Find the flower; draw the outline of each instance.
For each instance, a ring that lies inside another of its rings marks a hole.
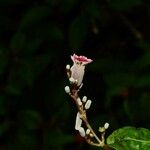
[[[71,78],[72,78],[77,81],[77,85],[80,86],[82,82],[84,74],[85,66],[86,65],[92,62],[93,60],[90,59],[84,56],[77,56],[75,53],[72,57],[71,55],[72,62],[73,60],[73,65],[70,70],[71,70]]]

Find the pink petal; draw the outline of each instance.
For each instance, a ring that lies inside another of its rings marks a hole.
[[[79,56],[75,54],[72,56],[71,55],[71,60],[72,58],[73,62],[80,62],[84,64],[87,64],[92,62],[93,60],[86,58],[88,57],[83,56]]]

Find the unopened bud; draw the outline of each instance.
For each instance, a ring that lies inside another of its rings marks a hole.
[[[70,70],[70,65],[68,65],[70,64],[66,65],[66,69],[69,70]]]
[[[80,127],[79,130],[80,135],[83,137],[85,137],[85,131],[83,127]]]
[[[82,101],[83,102],[85,103],[87,100],[87,96],[83,96]]]
[[[88,100],[85,105],[85,109],[89,109],[91,105],[92,101],[90,100]]]
[[[87,135],[89,135],[90,131],[90,129],[87,129],[86,132]]]
[[[78,105],[81,106],[82,104],[81,100],[78,96],[77,101]]]
[[[79,130],[80,126],[81,128],[82,120],[80,118],[80,113],[78,112],[76,117],[75,128],[77,130]]]
[[[66,93],[70,93],[70,87],[69,86],[65,86],[65,91]]]
[[[105,123],[104,126],[105,129],[108,129],[109,127],[109,123]]]

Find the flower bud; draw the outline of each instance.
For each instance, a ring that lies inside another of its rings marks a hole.
[[[83,127],[80,127],[79,130],[80,135],[83,137],[85,137],[85,131]]]
[[[65,86],[65,91],[66,93],[70,93],[70,87],[69,86]]]
[[[80,118],[80,113],[78,112],[76,117],[75,128],[77,130],[79,130],[80,126],[81,128],[82,120]]]
[[[83,96],[82,101],[83,102],[85,103],[87,100],[87,96]]]
[[[92,101],[91,100],[87,100],[87,101],[85,105],[85,109],[89,109],[91,105]]]
[[[67,71],[68,70],[70,70],[70,65],[68,63],[66,66]]]
[[[91,131],[89,130],[91,129],[87,129],[86,132],[87,135],[89,135]]]
[[[82,104],[81,100],[78,96],[77,101],[78,105],[81,106]]]
[[[105,129],[108,129],[109,127],[109,123],[105,123],[104,126]]]

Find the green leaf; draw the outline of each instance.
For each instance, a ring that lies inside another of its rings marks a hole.
[[[49,7],[43,6],[38,6],[36,7],[35,7],[29,10],[25,15],[21,21],[20,26],[20,30],[25,29],[32,25],[35,25],[39,23],[48,16],[50,15],[50,11],[51,12]]]
[[[72,23],[69,29],[69,40],[71,48],[80,48],[83,43],[85,40],[86,34],[87,36],[88,22],[85,16],[78,16]]]
[[[118,10],[126,10],[130,9],[135,6],[140,4],[141,2],[141,0],[110,0],[109,3],[112,8]]]
[[[109,146],[116,149],[117,150],[149,150],[150,148],[150,131],[148,129],[142,128],[128,127],[124,127],[122,128],[121,128],[115,131],[107,138],[107,142],[108,146]]]

